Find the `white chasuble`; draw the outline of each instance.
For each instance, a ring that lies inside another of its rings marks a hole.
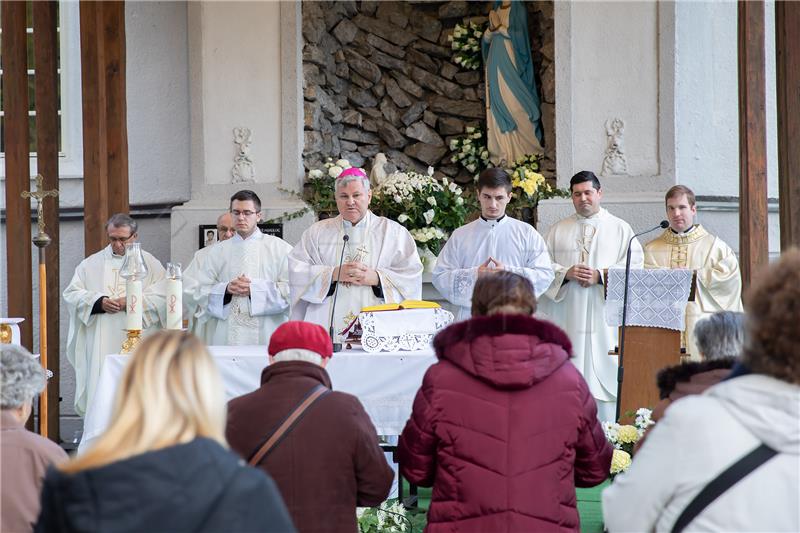
[[[682,343],[692,360],[700,361],[700,354],[695,342],[694,327],[698,320],[720,311],[743,311],[741,297],[742,287],[738,261],[732,249],[720,239],[710,234],[700,225],[695,225],[687,232],[678,234],[667,228],[660,236],[646,244],[644,252],[645,268],[685,268],[696,270],[696,285],[695,300],[686,304],[686,327]]]
[[[533,285],[537,298],[550,286],[554,276],[549,254],[544,240],[532,226],[505,215],[499,220],[487,220],[480,218],[455,230],[439,255],[432,277],[433,284],[442,295],[453,304],[459,306],[456,320],[463,320],[471,317],[471,302],[473,289],[478,275],[478,267],[491,256],[503,264],[504,269],[527,277]]]
[[[70,317],[70,323],[66,350],[68,359],[74,368],[76,376],[75,401],[75,412],[83,416],[92,400],[105,355],[119,353],[126,336],[126,315],[124,311],[111,314],[103,312],[92,314],[92,310],[97,300],[104,296],[114,299],[126,296],[125,286],[126,280],[119,275],[125,256],[115,256],[110,245],[102,250],[86,258],[79,264],[71,281],[63,293]],[[161,328],[160,316],[165,303],[160,283],[166,272],[159,261],[145,250],[143,256],[149,270],[146,278],[142,281],[143,299],[143,323],[144,335]]]
[[[560,221],[552,226],[545,239],[552,258],[555,277],[553,282],[539,302],[538,312],[566,331],[571,341],[573,349],[572,361],[585,378],[595,399],[602,402],[615,401],[617,389],[617,360],[607,353],[617,345],[617,329],[606,325],[604,313],[604,285],[600,283],[584,288],[578,282],[565,279],[566,271],[575,264],[581,263],[600,271],[613,267],[624,268],[628,241],[635,235],[630,225],[601,208],[599,212],[588,218],[575,214]],[[643,268],[643,253],[639,240],[633,239],[631,268]]]
[[[288,268],[287,257],[292,247],[280,238],[264,235],[257,229],[246,240],[237,234],[230,239],[213,245],[205,256],[205,264],[198,268],[196,296],[199,309],[196,314],[209,345],[267,345],[273,331],[288,318],[289,305]],[[226,302],[225,291],[229,282],[242,275],[251,280],[249,296],[229,296],[230,300]]]
[[[346,328],[364,307],[384,303],[396,303],[408,299],[421,299],[422,267],[413,238],[403,226],[386,218],[376,216],[369,211],[355,226],[339,216],[318,222],[305,231],[300,241],[293,249],[289,257],[292,298],[292,319],[314,322],[328,329],[332,310],[336,335]],[[360,262],[377,271],[383,296],[379,298],[370,286],[361,286],[342,282],[338,288],[335,310],[330,309],[333,296],[328,296],[331,289],[333,269],[338,265],[344,245],[344,262]],[[343,235],[348,235],[349,240],[345,243]]]

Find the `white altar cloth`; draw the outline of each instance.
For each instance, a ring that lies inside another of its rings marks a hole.
[[[432,348],[413,352],[386,352],[369,354],[360,349],[343,351],[335,354],[327,366],[334,390],[350,393],[358,397],[376,428],[378,435],[399,435],[410,415],[415,395],[429,366],[437,361]],[[209,349],[220,371],[228,400],[259,388],[261,372],[268,363],[266,346],[211,346]],[[106,357],[101,372],[93,402],[88,408],[84,421],[83,435],[79,447],[79,454],[84,451],[108,428],[117,387],[129,355],[113,354]]]

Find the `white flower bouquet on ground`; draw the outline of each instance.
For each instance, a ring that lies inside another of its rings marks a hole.
[[[622,425],[615,422],[603,422],[602,425],[606,438],[610,442],[614,448],[614,454],[612,461],[610,473],[612,477],[626,470],[630,466],[635,444],[641,439],[648,427],[655,423],[651,420],[652,410],[645,408],[641,408],[636,411],[633,425]]]

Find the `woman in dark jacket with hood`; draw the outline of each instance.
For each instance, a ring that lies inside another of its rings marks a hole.
[[[224,438],[226,408],[221,380],[214,362],[202,342],[189,333],[164,330],[150,336],[139,345],[125,369],[115,401],[111,426],[95,445],[80,457],[47,473],[42,493],[42,508],[35,532],[132,532],[155,531],[186,532],[293,532],[294,527],[274,482],[261,471],[249,467],[228,450]]]
[[[402,434],[399,451],[401,471],[412,483],[434,487],[426,532],[523,532],[579,529],[575,487],[591,487],[604,481],[608,476],[612,454],[597,417],[596,405],[583,378],[569,361],[571,345],[565,333],[552,324],[532,317],[537,304],[530,281],[507,270],[480,276],[473,291],[472,319],[452,325],[437,335],[433,342],[439,361],[428,370],[414,402],[412,414]]]

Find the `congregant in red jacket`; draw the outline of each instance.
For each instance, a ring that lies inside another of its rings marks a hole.
[[[575,487],[592,487],[608,478],[612,452],[597,418],[596,404],[582,376],[570,362],[571,344],[566,334],[553,324],[532,317],[537,305],[533,289],[528,279],[505,270],[480,276],[473,291],[472,319],[452,325],[437,335],[433,342],[439,361],[428,370],[413,405],[413,411],[400,439],[399,455],[402,474],[414,484],[433,487],[426,532],[528,532],[579,530]]]

